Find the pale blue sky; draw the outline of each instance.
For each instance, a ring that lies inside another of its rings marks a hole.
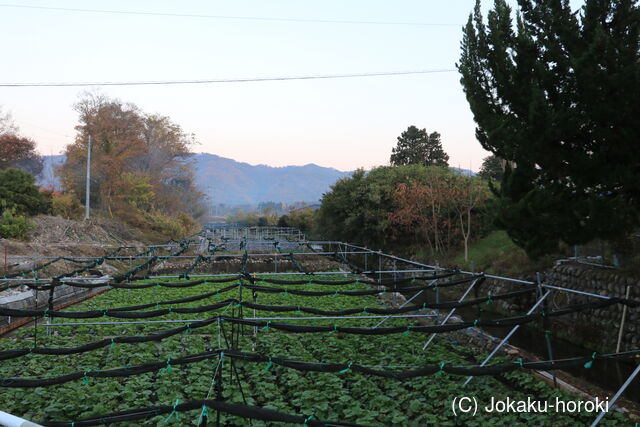
[[[11,4],[58,7],[244,16],[340,20],[424,22],[453,26],[419,26],[276,22],[81,13],[0,7],[0,35],[4,43],[0,82],[130,81],[309,75],[453,68],[458,58],[461,29],[473,7],[474,0],[436,1],[309,0],[201,1],[25,1],[15,0]],[[472,117],[455,71],[451,73],[327,80],[140,87],[103,87],[103,93],[137,105],[145,111],[169,116],[200,142],[195,151],[209,152],[253,164],[283,165],[312,163],[344,170],[387,164],[397,136],[410,125],[440,132],[452,165],[478,170],[485,153],[475,139]],[[0,106],[11,112],[22,133],[35,139],[43,154],[59,153],[73,138],[77,116],[72,107],[82,88],[0,88]]]

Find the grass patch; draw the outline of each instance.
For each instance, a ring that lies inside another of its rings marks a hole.
[[[500,230],[492,232],[469,246],[468,261],[464,260],[464,249],[454,255],[446,264],[469,270],[512,276],[521,276],[543,270],[552,266],[554,262],[561,255],[549,255],[533,260],[527,256],[526,252],[514,243],[505,231]]]

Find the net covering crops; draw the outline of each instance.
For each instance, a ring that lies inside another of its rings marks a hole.
[[[183,406],[187,402],[209,399],[266,409],[299,417],[284,425],[314,424],[319,420],[377,426],[470,425],[582,425],[591,421],[595,414],[487,414],[455,417],[451,409],[452,398],[459,396],[475,396],[480,402],[508,398],[522,400],[527,398],[576,400],[575,396],[554,390],[535,378],[525,369],[510,369],[499,375],[482,375],[463,388],[464,377],[447,372],[448,366],[473,367],[485,356],[440,335],[427,351],[420,350],[429,334],[411,331],[412,320],[389,318],[381,327],[402,327],[402,332],[379,335],[362,335],[339,332],[341,327],[374,327],[381,319],[369,319],[367,311],[349,315],[361,318],[299,320],[294,318],[314,316],[300,311],[262,311],[234,303],[202,312],[171,312],[148,319],[89,318],[83,319],[56,318],[54,322],[80,322],[148,321],[118,325],[84,325],[52,327],[48,336],[43,328],[23,328],[14,337],[0,340],[0,350],[43,348],[80,348],[84,345],[104,341],[98,348],[65,355],[38,354],[34,352],[0,361],[0,377],[6,379],[58,379],[70,376],[66,381],[43,387],[9,387],[0,389],[0,409],[44,424],[60,421],[82,425],[80,420],[133,409],[164,407],[165,411],[143,419],[115,422],[110,425],[153,425],[172,426],[197,425],[206,419],[213,425],[218,415],[214,408]],[[256,292],[256,286],[281,289],[287,285],[266,282],[267,275],[256,280],[253,290],[239,285],[240,279],[218,283],[204,282],[188,287],[155,286],[135,289],[116,288],[64,311],[103,310],[136,305],[161,309],[204,307],[232,299],[268,306],[309,307],[327,311],[341,311],[351,308],[383,308],[378,295],[359,295],[357,291],[372,290],[370,285],[358,282],[339,285],[320,284],[298,285],[290,289],[324,292],[322,296],[289,292]],[[260,325],[219,322],[215,316],[250,319],[254,317],[284,317],[270,322],[294,325],[335,327],[334,331],[312,333],[286,332],[272,327],[269,320],[262,320]],[[254,415],[243,408],[236,414],[224,407],[219,416],[223,425],[272,425],[271,421],[245,418]],[[395,379],[364,372],[360,368],[389,373],[415,370],[426,367],[440,367],[413,378]],[[178,328],[183,329],[156,341],[122,343],[124,337],[146,337]],[[618,425],[625,420],[622,414],[614,414],[603,420],[603,425]],[[345,282],[345,275],[315,275],[314,279]],[[332,370],[328,372],[308,371],[309,366],[299,362],[337,364],[341,366],[322,365],[318,370]],[[152,323],[163,320],[205,320],[210,322]],[[497,358],[494,363],[513,366],[513,361]],[[94,375],[110,371],[119,376],[99,377]],[[189,280],[175,280],[168,283],[183,284]],[[195,300],[166,304],[175,300],[182,301],[191,297]],[[299,363],[282,363],[283,359]]]

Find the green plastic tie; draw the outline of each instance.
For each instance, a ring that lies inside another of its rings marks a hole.
[[[492,296],[490,293],[487,298],[486,304],[489,305],[491,305],[493,303]]]
[[[285,289],[283,295],[283,296],[288,297],[289,295],[288,291],[289,290]]]
[[[328,332],[330,333],[334,333],[338,332],[337,327],[334,323],[333,328],[334,329]]]
[[[415,277],[414,279],[413,277],[410,282],[412,284],[414,284],[416,281]]]
[[[110,348],[114,349],[112,348],[114,348],[116,343],[115,342],[114,338],[112,338],[111,341]]]
[[[169,415],[164,421],[163,419],[163,423],[167,423],[175,414],[176,420],[179,420],[179,414],[180,413],[176,412],[176,407],[177,407],[179,403],[179,399],[176,399],[175,403],[174,403],[172,412]]]
[[[220,354],[220,363],[222,369],[224,366],[224,351],[221,351]]]
[[[521,369],[522,367],[523,369],[523,362],[522,358],[520,358],[515,362],[513,362],[519,365]]]
[[[49,308],[47,308],[44,310],[43,317],[45,317],[45,318],[49,316],[48,312],[49,310]]]
[[[89,384],[89,380],[87,376],[88,373],[92,371],[91,369],[84,371],[83,376],[83,383],[84,385],[88,385]]]
[[[367,314],[368,313],[367,311],[367,307],[364,307],[362,311],[363,314]]]
[[[294,312],[297,314],[302,314],[302,312],[299,305],[298,307],[297,305],[297,310]]]
[[[31,346],[29,349],[29,353],[27,354],[32,354],[32,353],[35,348],[35,346]]]
[[[546,330],[544,331],[545,335],[545,336],[549,337],[552,336],[552,331],[550,330]]]
[[[407,328],[407,330],[403,332],[403,335],[406,336],[410,335],[412,326],[410,324]]]
[[[302,425],[306,426],[308,422],[312,420],[314,417],[314,415],[311,415],[304,420],[304,424]]]
[[[264,369],[266,371],[267,371],[272,367],[273,363],[271,359],[271,357],[269,357],[268,362]]]
[[[436,374],[437,375],[442,375],[444,371],[443,372],[444,365],[445,367],[445,362],[443,361],[440,363],[439,370]]]
[[[272,321],[268,321],[265,326],[261,328],[262,330],[267,331],[269,330],[269,326],[271,322]]]
[[[190,322],[187,326],[186,330],[184,331],[187,336],[189,334],[192,333],[191,323]]]
[[[421,310],[425,310],[427,309],[426,305],[426,301],[421,308]]]
[[[340,374],[344,374],[350,372],[351,370],[352,362],[348,362],[347,366],[348,367],[344,369],[339,371],[338,373]]]
[[[336,290],[332,296],[336,297],[339,296],[339,292],[337,291]]]
[[[174,310],[170,307],[168,310],[168,314],[172,314],[174,312],[171,310]]]
[[[208,408],[207,406],[203,404],[201,408],[202,408],[201,412],[198,422],[199,426],[200,425],[205,417],[208,417]]]
[[[170,363],[171,359],[170,356],[166,361],[166,368],[163,368],[165,372],[170,372],[172,371],[172,367]]]
[[[591,360],[585,363],[584,366],[584,367],[588,369],[592,367],[593,363],[594,359],[595,360],[597,353],[598,352],[593,352],[593,353],[591,356]]]
[[[479,319],[475,319],[473,323],[473,326],[476,327],[479,321]]]

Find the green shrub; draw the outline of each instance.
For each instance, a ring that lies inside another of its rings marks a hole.
[[[21,238],[25,236],[27,232],[33,229],[33,225],[24,215],[16,215],[14,209],[5,209],[0,218],[0,237],[7,238]]]
[[[70,192],[62,194],[58,193],[53,193],[52,206],[52,214],[56,216],[60,216],[67,219],[77,219],[81,217],[82,213],[82,206],[80,202],[73,192]]]
[[[194,233],[197,229],[196,224],[190,216],[184,213],[180,213],[177,217],[168,216],[157,211],[146,214],[151,229],[164,235],[174,239],[178,239]]]
[[[35,182],[34,177],[29,173],[19,169],[9,168],[10,169],[0,170],[0,209],[13,209],[15,213],[30,215],[36,215],[42,213],[49,213],[51,209],[51,192],[41,192]]]

